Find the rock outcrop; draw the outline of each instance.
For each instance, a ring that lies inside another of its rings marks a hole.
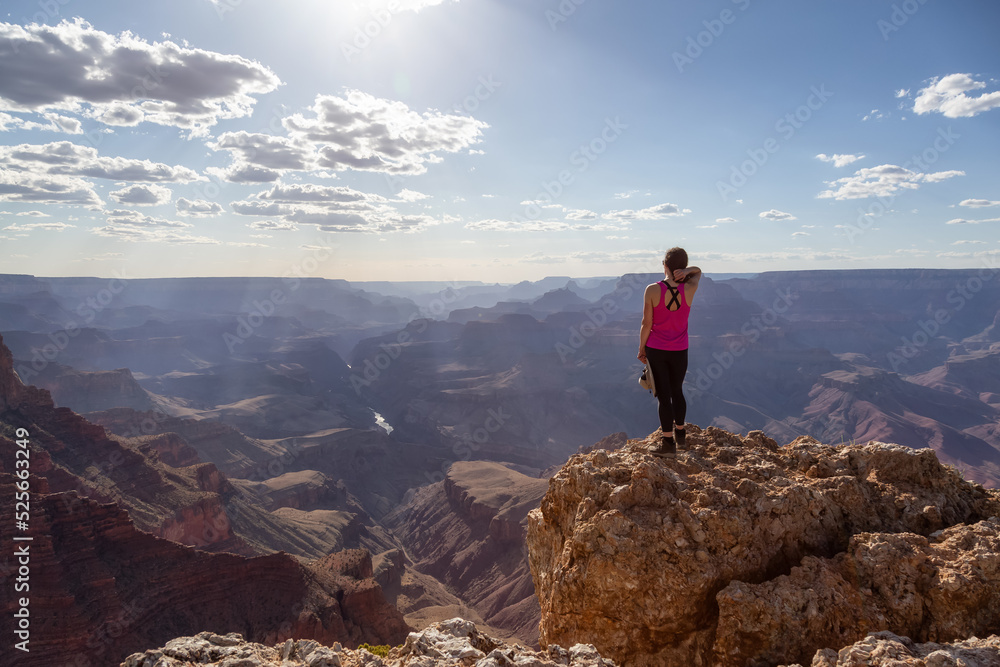
[[[240,631],[255,641],[275,642],[290,637],[348,644],[400,642],[409,631],[398,611],[386,602],[372,576],[371,556],[364,551],[342,552],[306,565],[283,552],[253,558],[226,553],[209,553],[138,531],[125,511],[113,503],[103,504],[68,493],[48,493],[46,479],[32,477],[30,532],[30,592],[31,634],[30,653],[18,665],[66,664],[71,655],[81,667],[116,664],[131,652],[209,628],[221,633]],[[13,595],[0,601],[0,632],[13,637],[15,601]],[[15,476],[0,473],[0,504],[14,507]]]
[[[593,646],[580,644],[568,649],[553,645],[543,652],[536,652],[517,645],[512,646],[478,631],[474,624],[459,617],[432,625],[420,632],[410,633],[403,645],[391,649],[385,657],[378,657],[366,649],[348,650],[337,644],[329,648],[315,641],[289,640],[271,647],[245,641],[240,634],[219,635],[209,632],[173,640],[161,648],[131,655],[122,663],[120,667],[186,667],[193,664],[221,667],[362,667],[449,667],[474,664],[478,667],[504,667],[515,665],[526,667],[615,667],[612,662],[601,657]]]
[[[812,660],[811,667],[1000,667],[1000,636],[993,635],[985,639],[974,638],[945,644],[933,643],[918,644],[905,637],[900,637],[890,632],[885,631],[874,633],[850,646],[837,651],[830,649],[819,651]],[[789,667],[803,667],[800,665],[793,665]]]
[[[573,457],[553,478],[540,508],[529,513],[528,544],[532,572],[541,607],[540,644],[591,641],[604,655],[628,665],[698,664],[723,666],[808,661],[819,649],[843,647],[871,631],[888,630],[908,634],[917,641],[950,641],[989,633],[1000,621],[1000,520],[1000,495],[963,480],[957,470],[939,464],[934,452],[881,443],[833,447],[803,436],[783,448],[757,430],[743,438],[712,427],[703,432],[692,424],[687,449],[674,460],[655,459],[645,448],[652,441],[632,441],[617,451],[598,450]]]

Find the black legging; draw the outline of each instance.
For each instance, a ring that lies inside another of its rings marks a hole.
[[[645,346],[647,359],[651,369],[657,393],[659,419],[662,431],[666,433],[672,432],[675,421],[678,425],[684,425],[686,414],[686,402],[682,389],[688,365],[688,350],[673,351],[657,349]]]

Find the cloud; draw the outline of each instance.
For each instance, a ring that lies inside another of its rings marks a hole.
[[[215,142],[208,143],[209,147],[217,151],[228,151],[234,156],[236,164],[260,167],[271,170],[309,170],[315,166],[315,154],[311,148],[287,138],[267,134],[240,131],[223,133]]]
[[[614,252],[600,251],[583,251],[559,255],[550,255],[540,252],[536,252],[522,257],[519,261],[529,263],[552,264],[571,262],[577,262],[589,264],[629,264],[634,266],[636,271],[646,271],[646,265],[657,265],[662,256],[658,251],[635,250]]]
[[[488,124],[465,115],[446,115],[436,111],[417,113],[402,103],[379,98],[357,90],[348,90],[343,97],[323,95],[317,97],[311,109],[311,115],[295,114],[284,119],[283,123],[290,137],[302,145],[318,145],[318,166],[336,171],[349,169],[401,174],[420,174],[426,172],[426,164],[442,161],[436,152],[457,152],[479,142]]]
[[[903,98],[909,95],[910,92],[909,89],[898,89],[895,93],[895,97],[898,99]]]
[[[639,190],[631,190],[623,192],[613,194],[615,199],[627,199],[639,193]]]
[[[881,112],[877,109],[873,109],[861,119],[862,121],[877,120],[885,119],[888,115],[883,112]]]
[[[38,222],[40,223],[17,224],[11,224],[4,228],[4,231],[11,231],[26,232],[35,230],[56,231],[60,232],[70,228],[74,228],[77,226],[60,222]]]
[[[0,22],[0,53],[4,53],[4,75],[0,80],[0,110],[24,112],[77,111],[110,125],[133,125],[142,121],[185,129],[193,136],[204,136],[220,119],[249,117],[256,101],[254,96],[274,91],[281,82],[273,72],[257,62],[238,56],[185,47],[170,41],[149,43],[129,32],[115,35],[97,30],[81,19],[52,26],[41,24],[19,25]]]
[[[16,214],[19,217],[36,217],[40,218],[47,217],[51,217],[50,215],[41,211],[33,210],[29,211],[23,211]]]
[[[325,232],[364,232],[377,233],[422,231],[432,226],[440,224],[445,221],[425,215],[404,215],[395,210],[385,197],[360,191],[344,186],[324,186],[312,184],[279,184],[257,194],[255,199],[231,202],[230,207],[237,214],[281,218],[273,227],[257,222],[254,229],[267,230],[293,230],[299,225],[312,225]]]
[[[255,196],[264,201],[325,204],[332,205],[357,204],[368,207],[372,203],[384,203],[388,201],[382,196],[365,193],[346,186],[323,186],[311,184],[295,184],[289,185],[277,184],[271,190],[260,192]]]
[[[282,174],[278,171],[274,170],[252,165],[237,161],[225,169],[221,169],[213,167],[206,169],[206,172],[228,182],[239,183],[265,183],[277,181]]]
[[[811,235],[807,232],[797,231],[792,233],[793,238],[794,237],[802,237],[809,236]]]
[[[0,201],[13,202],[63,204],[77,204],[91,206],[102,206],[104,203],[94,190],[92,184],[80,178],[63,176],[50,176],[11,170],[0,167]]]
[[[997,206],[1000,205],[1000,201],[995,201],[983,199],[967,199],[960,202],[960,206],[977,208]]]
[[[429,198],[430,196],[410,189],[402,189],[397,195],[400,200],[409,202],[413,202]]]
[[[0,146],[0,168],[7,167],[14,170],[65,176],[77,176],[134,182],[180,182],[184,183],[206,179],[187,167],[168,165],[145,160],[100,156],[96,148],[84,146],[67,141],[39,145],[23,144],[13,146]]]
[[[83,134],[82,125],[80,120],[63,116],[53,113],[47,113],[42,116],[50,122],[52,128],[68,134]]]
[[[383,233],[399,232],[412,233],[423,231],[428,228],[442,223],[443,221],[427,215],[402,215],[394,211],[386,210],[374,212],[354,213],[335,211],[318,211],[298,210],[285,217],[287,221],[297,224],[315,225],[320,231],[329,232]]]
[[[107,213],[106,226],[92,228],[90,233],[100,236],[128,242],[141,242],[175,244],[221,244],[218,240],[201,236],[195,236],[182,230],[193,226],[188,223],[147,216],[132,210],[116,209]]]
[[[148,206],[166,204],[172,199],[172,191],[168,188],[157,185],[140,185],[136,184],[120,190],[110,192],[109,196],[118,203],[128,205]]]
[[[985,241],[977,240],[959,240],[952,242],[952,245],[967,245],[965,244],[974,245],[985,245],[986,243]]]
[[[852,176],[826,182],[832,189],[819,193],[818,198],[831,198],[839,200],[855,199],[871,197],[891,197],[903,189],[918,189],[921,183],[931,183],[966,174],[965,172],[955,170],[931,173],[918,173],[897,165],[885,164],[876,167],[861,169]]]
[[[738,222],[738,220],[734,218],[730,217],[724,217],[722,218],[718,218],[714,221],[717,223],[734,223]]]
[[[831,156],[822,153],[815,156],[816,158],[826,162],[832,162],[836,168],[842,167],[867,157],[864,155],[842,154],[835,154]]]
[[[581,221],[590,220],[594,220],[598,217],[596,213],[592,211],[583,209],[567,209],[565,213],[565,218],[568,220]]]
[[[48,123],[42,123],[26,120],[4,113],[0,113],[0,131],[8,131],[14,129],[50,131],[71,134],[82,134],[82,123],[77,119],[53,113],[46,113],[41,116]]]
[[[969,224],[971,225],[985,223],[1000,222],[1000,218],[985,219],[977,220],[971,220],[959,218],[947,221],[945,224],[950,225],[962,225]]]
[[[219,203],[198,199],[192,201],[182,197],[177,200],[176,205],[177,214],[181,216],[198,218],[213,217],[223,213],[223,208]]]
[[[986,83],[974,80],[969,74],[957,73],[932,79],[929,85],[919,91],[914,103],[913,110],[919,114],[938,112],[949,118],[970,117],[1000,106],[1000,90],[973,97],[965,93],[974,90],[980,90],[986,87]]]
[[[247,225],[249,228],[257,230],[276,231],[297,231],[298,227],[292,223],[284,222],[280,222],[272,220],[255,221]],[[267,238],[271,238],[269,235]]]
[[[775,221],[788,221],[797,219],[795,216],[772,208],[771,210],[759,213],[759,218]]]
[[[191,224],[179,221],[173,221],[144,215],[136,211],[124,209],[116,209],[106,212],[106,221],[111,225],[118,226],[123,225],[132,227],[153,228],[161,227],[164,228],[188,228],[193,226]]]
[[[613,225],[599,224],[585,224],[581,223],[573,224],[559,220],[508,220],[486,219],[477,221],[468,222],[465,226],[466,229],[481,231],[524,232],[554,232],[577,231],[619,231],[618,227]]]
[[[651,220],[662,219],[668,217],[681,216],[692,211],[689,209],[682,209],[675,204],[667,203],[639,210],[613,210],[603,216],[607,219],[614,219],[623,221],[630,220]]]

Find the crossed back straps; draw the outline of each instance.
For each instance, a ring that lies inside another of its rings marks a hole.
[[[667,287],[671,294],[671,299],[666,305],[667,311],[673,311],[678,310],[683,306],[679,300],[679,290],[673,287],[665,281],[660,282]],[[672,307],[676,304],[676,308]]]

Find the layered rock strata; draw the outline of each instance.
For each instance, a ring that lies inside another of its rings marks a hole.
[[[18,665],[72,664],[76,667],[96,667],[119,663],[128,653],[209,628],[221,633],[237,631],[254,641],[275,642],[290,637],[348,644],[400,642],[409,631],[398,611],[386,602],[372,576],[371,556],[365,551],[347,551],[305,565],[285,553],[250,558],[226,553],[209,553],[141,532],[115,503],[102,504],[68,493],[47,493],[46,480],[32,477],[30,532],[30,621],[32,630],[29,653],[18,657]],[[0,633],[13,637],[15,598],[0,600]],[[0,473],[0,503],[13,508],[15,476]]]
[[[414,562],[412,567],[443,582],[451,592],[467,602],[488,625],[532,644],[536,642],[539,612],[525,552],[525,525],[527,512],[537,506],[548,485],[546,480],[529,477],[498,463],[482,461],[459,461],[450,467],[444,480],[418,489],[406,504],[387,516],[386,524],[401,541]]]
[[[986,520],[1000,513],[1000,498],[939,463],[934,452],[881,443],[833,447],[802,437],[782,448],[757,430],[743,438],[712,427],[703,432],[692,424],[687,449],[674,460],[655,459],[646,449],[652,440],[630,441],[623,449],[576,455],[554,476],[539,509],[529,513],[527,538],[532,572],[541,607],[540,644],[591,641],[604,655],[628,665],[698,664],[703,665],[776,664],[810,658],[818,649],[839,648],[864,637],[868,631],[893,630],[924,640],[950,641],[988,632],[1000,620],[998,522]]]

